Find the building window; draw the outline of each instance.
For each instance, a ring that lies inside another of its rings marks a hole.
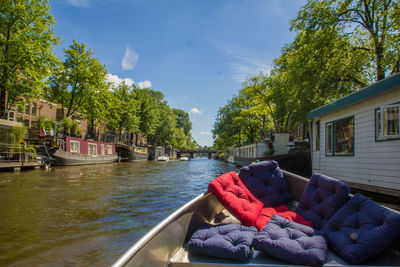
[[[28,115],[30,114],[30,104],[28,103],[26,103],[25,108],[25,114]]]
[[[36,102],[32,102],[32,116],[36,116],[37,110],[37,103]]]
[[[345,118],[332,122],[326,124],[326,155],[335,155],[339,156],[341,155],[350,156],[354,155],[354,116]]]
[[[105,155],[105,145],[103,144],[101,144],[101,155]]]
[[[97,144],[93,144],[89,143],[88,146],[88,154],[91,155],[97,155]]]
[[[320,120],[316,121],[316,134],[315,141],[316,139],[315,148],[316,151],[320,151],[320,121],[318,121]]]
[[[107,155],[112,155],[113,153],[113,149],[112,145],[107,145]]]
[[[15,121],[16,116],[15,111],[9,111],[8,116],[8,120],[11,121]]]
[[[70,141],[70,152],[80,153],[80,142],[78,141]]]
[[[391,105],[382,107],[375,110],[375,122],[376,140],[389,140],[393,138],[400,138],[399,118],[400,103],[395,105]]]
[[[29,127],[29,121],[30,120],[27,119],[23,120],[23,125],[27,127],[28,129]]]

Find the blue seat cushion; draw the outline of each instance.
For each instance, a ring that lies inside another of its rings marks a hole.
[[[282,171],[279,167],[277,161],[261,161],[263,162],[254,163],[250,165],[240,168],[239,176],[244,184],[254,196],[264,204],[264,207],[274,207],[282,205],[292,200],[292,196],[289,190],[286,180],[283,175]]]
[[[313,174],[310,179],[303,194],[296,211],[298,213],[306,219],[312,222],[314,228],[320,229],[324,226],[328,219],[332,217],[340,207],[344,205],[349,198],[350,188],[344,183],[340,181],[321,174]]]
[[[373,201],[362,195],[357,193],[326,223],[321,232],[328,237],[329,246],[340,256],[349,263],[356,264],[363,262],[364,260],[377,254],[391,244],[400,233],[400,214],[383,207]]]
[[[254,237],[257,233],[257,229],[253,226],[245,226],[238,224],[223,224],[215,226],[209,224],[203,223],[195,232],[192,236],[188,244],[188,249],[190,253],[201,254],[210,256],[245,261],[247,260],[251,252],[251,245]]]
[[[321,266],[326,262],[327,246],[325,238],[315,232],[313,228],[290,221],[275,214],[270,221],[255,237],[253,243],[255,249],[260,250],[271,256],[290,263],[297,264],[302,264],[314,266]]]

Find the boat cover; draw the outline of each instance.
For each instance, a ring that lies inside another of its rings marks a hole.
[[[270,207],[264,208],[263,208],[256,222],[256,226],[258,230],[261,230],[271,219],[275,214],[287,219],[287,220],[296,222],[301,224],[306,225],[311,227],[312,226],[311,222],[306,220],[296,212],[292,211],[288,208],[283,205],[275,208]]]
[[[241,223],[247,226],[254,226],[258,218],[263,207],[263,203],[256,199],[250,192],[242,182],[234,171],[231,171],[220,176],[210,182],[208,186],[208,190],[213,193],[225,208],[234,216],[241,221]]]
[[[250,165],[240,168],[239,176],[243,182],[252,194],[259,200],[263,203],[265,207],[274,207],[279,206],[288,202],[292,200],[293,198],[289,190],[286,180],[283,175],[282,171],[279,167],[277,161],[261,161],[263,162],[254,163]]]
[[[337,212],[326,224],[323,228],[322,233],[327,236],[331,248],[345,260],[352,264],[356,264],[360,263],[366,259],[375,255],[391,244],[400,233],[400,214],[394,212],[384,207],[362,195],[357,193],[341,208]]]
[[[274,215],[270,221],[256,236],[253,241],[254,248],[263,252],[271,256],[290,263],[297,264],[301,264],[315,266],[321,266],[326,262],[327,246],[326,241],[324,237],[316,233],[313,228],[290,221],[278,215]]]
[[[303,194],[296,211],[306,219],[312,222],[314,228],[321,229],[332,215],[334,215],[339,208],[344,205],[349,198],[350,189],[346,184],[340,181],[321,174],[313,174],[310,179]]]
[[[247,260],[251,252],[251,247],[254,237],[257,233],[257,229],[251,225],[249,227],[237,224],[224,224],[215,226],[205,223],[203,223],[195,232],[188,243],[188,249],[190,253],[202,254],[204,255],[244,261]]]

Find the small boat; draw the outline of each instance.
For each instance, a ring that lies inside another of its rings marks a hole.
[[[167,156],[160,156],[156,159],[159,161],[169,161],[170,158]]]
[[[114,267],[127,266],[168,266],[172,267],[177,266],[242,266],[296,266],[268,256],[262,252],[255,250],[246,262],[242,262],[198,255],[189,254],[186,248],[188,242],[195,230],[204,222],[215,224],[218,223],[228,223],[232,219],[230,214],[213,194],[208,192],[199,195],[181,207],[166,218],[153,228],[123,254],[113,265]],[[400,265],[400,254],[391,248],[380,252],[378,255],[363,262],[362,266],[368,265],[383,266],[396,266]],[[282,171],[295,201],[299,201],[307,184],[309,179],[284,171]],[[327,259],[324,266],[350,266],[346,262],[337,255],[333,251],[329,250],[327,254]]]
[[[180,157],[180,161],[189,161],[189,157],[183,156],[184,157]]]

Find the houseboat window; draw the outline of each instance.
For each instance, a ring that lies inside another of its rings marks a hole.
[[[105,145],[103,144],[101,144],[101,155],[105,155]]]
[[[89,142],[88,147],[89,156],[90,155],[97,155],[97,144],[90,144]]]
[[[376,110],[376,135],[378,140],[387,140],[391,138],[400,138],[399,119],[399,115],[400,105],[398,104],[396,105],[392,105],[381,108]]]
[[[332,155],[332,123],[330,123],[326,125],[326,154],[328,155]]]
[[[351,117],[350,118],[346,118],[335,122],[334,125],[335,133],[334,138],[335,142],[334,146],[335,146],[334,154],[337,155],[353,155],[354,153],[354,119],[355,118]]]
[[[107,155],[112,155],[113,151],[112,145],[107,145]]]
[[[354,155],[354,117],[352,116],[332,122],[326,124],[326,155]]]
[[[70,141],[70,152],[79,153],[80,153],[80,143],[77,141]]]
[[[316,121],[316,139],[315,150],[318,151],[320,150],[320,121],[318,121],[320,120]]]

